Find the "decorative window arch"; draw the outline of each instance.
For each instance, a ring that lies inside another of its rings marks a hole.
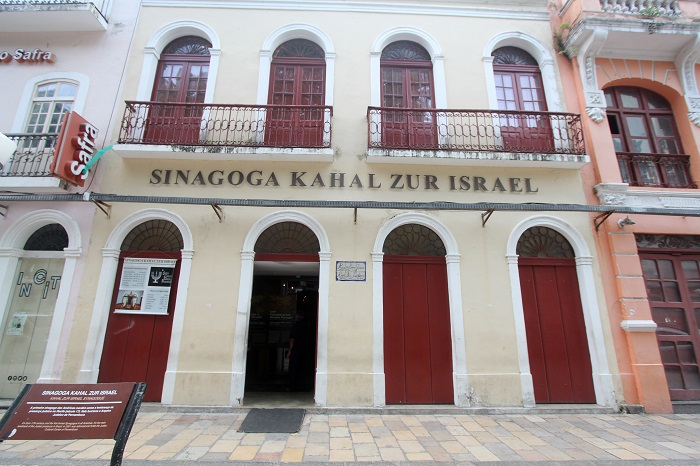
[[[64,111],[63,108],[56,108],[57,104],[63,105],[68,103],[70,107],[65,110],[74,110],[79,113],[83,112],[89,87],[89,78],[81,73],[67,72],[58,72],[39,75],[27,81],[24,87],[12,127],[12,133],[24,133],[29,129],[35,133],[58,132],[49,130],[52,123],[51,117],[45,118],[40,126],[40,115],[51,115],[58,111],[59,118],[58,123],[60,123],[60,115]],[[33,114],[37,115],[36,121],[31,122]],[[31,123],[31,127],[27,126]]]
[[[489,98],[489,104],[492,109],[498,109],[498,99],[494,74],[494,53],[498,48],[511,47],[521,49],[534,58],[538,65],[546,98],[547,108],[553,112],[562,112],[563,108],[558,84],[555,77],[554,66],[555,61],[550,50],[533,37],[521,32],[512,31],[499,34],[493,37],[485,46],[482,57],[484,64],[487,83],[487,91]]]
[[[334,82],[334,73],[335,51],[333,43],[328,35],[320,29],[312,25],[300,23],[295,23],[283,26],[275,30],[265,39],[260,52],[257,104],[262,105],[267,104],[270,88],[270,76],[273,57],[273,53],[283,44],[295,40],[304,39],[317,45],[324,52],[325,70],[325,76],[324,105],[333,106]]]
[[[144,50],[144,59],[136,97],[140,101],[150,101],[160,58],[169,44],[179,38],[189,36],[194,36],[208,41],[211,45],[209,49],[209,67],[208,78],[204,95],[204,102],[209,103],[213,102],[214,91],[218,72],[221,43],[215,31],[206,24],[194,21],[179,21],[168,24],[154,33],[149,40]]]
[[[532,408],[535,404],[533,381],[530,369],[518,264],[518,244],[526,231],[532,228],[545,227],[555,235],[559,234],[569,243],[575,255],[577,275],[590,353],[593,381],[597,404],[609,407],[617,407],[611,374],[609,369],[600,313],[597,302],[592,264],[593,260],[586,242],[578,230],[559,218],[548,216],[535,216],[522,221],[514,228],[509,237],[506,249],[506,256],[511,286],[511,295],[514,313],[516,340],[520,372],[523,406]]]
[[[381,72],[381,65],[382,53],[388,45],[400,41],[408,41],[417,43],[427,51],[431,58],[434,86],[434,108],[447,108],[446,87],[446,82],[444,68],[444,59],[442,49],[437,41],[430,35],[416,28],[408,27],[401,27],[388,30],[378,37],[374,42],[371,50],[370,67],[371,106],[382,107]]]

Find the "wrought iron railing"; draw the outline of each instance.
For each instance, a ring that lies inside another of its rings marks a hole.
[[[35,5],[39,6],[48,5],[87,5],[91,4],[100,9],[104,4],[104,0],[94,0],[90,1],[84,0],[0,0],[0,5],[10,5],[14,6]]]
[[[52,176],[49,169],[53,154],[53,148],[58,134],[6,134],[6,136],[17,144],[17,148],[7,163],[0,170],[0,176],[5,177],[45,177]]]
[[[643,17],[673,17],[681,15],[681,12],[678,0],[601,0],[601,5],[602,11],[610,13],[639,15]]]
[[[141,102],[127,101],[118,141],[121,144],[174,145],[185,146],[267,147],[284,148],[329,148],[331,144],[331,128],[332,106],[274,105],[229,105]]]
[[[623,181],[632,186],[676,188],[698,188],[691,178],[689,156],[685,155],[622,153],[617,152],[617,157]]]
[[[368,107],[368,120],[369,136],[368,146],[372,148],[391,149],[465,151],[570,154],[585,154],[585,149],[580,115],[564,113],[478,110],[407,109]]]

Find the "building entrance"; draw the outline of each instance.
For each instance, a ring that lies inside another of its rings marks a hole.
[[[318,276],[279,276],[259,275],[254,277],[249,330],[245,386],[246,396],[252,392],[274,393],[291,392],[312,394],[314,389],[316,356],[318,289]]]

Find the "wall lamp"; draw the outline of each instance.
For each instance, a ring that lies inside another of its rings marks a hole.
[[[635,222],[628,217],[630,216],[628,216],[624,219],[620,219],[617,221],[619,228],[623,229],[626,226],[635,224]]]

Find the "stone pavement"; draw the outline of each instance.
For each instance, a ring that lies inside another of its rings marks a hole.
[[[342,464],[346,462],[367,462],[371,464],[465,464],[498,461],[514,464],[533,462],[541,464],[644,464],[648,463],[700,465],[700,414],[656,415],[632,414],[510,414],[488,415],[446,414],[307,414],[300,431],[294,434],[254,434],[237,432],[246,413],[186,413],[142,411],[138,416],[126,448],[123,465],[187,464],[197,462],[209,465],[229,463],[235,461],[250,464],[302,463],[307,464]],[[0,465],[107,465],[115,443],[111,440],[36,441],[7,441],[0,444]]]

